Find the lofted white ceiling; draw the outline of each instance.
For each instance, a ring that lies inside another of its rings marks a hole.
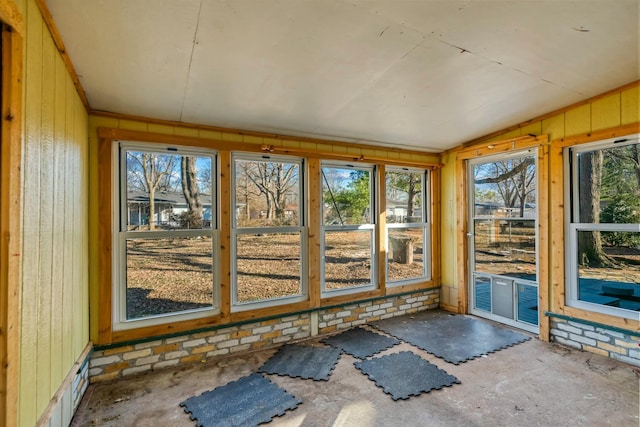
[[[412,0],[46,0],[93,110],[246,130],[331,139],[438,152],[640,79],[640,0]]]

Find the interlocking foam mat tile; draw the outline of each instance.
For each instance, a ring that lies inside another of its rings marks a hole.
[[[437,311],[425,311],[408,317],[404,316],[387,319],[373,323],[372,326],[428,352],[450,363],[457,364],[527,341],[531,337],[505,328],[494,326],[484,321],[471,318],[460,315],[453,315]]]
[[[256,426],[262,423],[270,422],[274,417],[283,415],[286,411],[295,409],[302,401],[290,394],[280,387],[258,373],[253,374],[188,399],[180,403],[186,413],[190,413],[191,420],[197,420],[197,427],[224,426]]]
[[[411,352],[404,351],[353,363],[355,367],[366,375],[388,394],[395,400],[404,399],[424,393],[450,386],[454,384],[460,384],[460,380]]]
[[[321,342],[328,344],[358,358],[363,359],[380,352],[400,343],[397,339],[379,334],[362,328],[353,328],[339,334],[321,340]]]
[[[328,380],[341,354],[341,350],[331,347],[317,347],[292,344],[281,347],[278,352],[264,363],[259,370],[259,372],[317,380]]]

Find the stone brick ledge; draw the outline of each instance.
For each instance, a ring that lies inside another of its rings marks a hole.
[[[89,379],[91,383],[116,379],[121,377],[205,360],[237,353],[278,346],[285,343],[309,338],[316,332],[312,330],[312,317],[318,317],[318,334],[326,334],[366,323],[428,309],[437,309],[439,304],[439,288],[435,288],[403,295],[388,297],[319,310],[313,313],[287,314],[279,318],[232,326],[210,331],[188,334],[94,351],[89,362],[88,371]]]
[[[356,303],[337,309],[320,310],[318,313],[318,326],[320,334],[327,334],[371,322],[412,313],[423,310],[439,308],[440,292],[439,288],[435,288],[405,295],[397,296],[393,296],[373,302],[369,301],[360,303]]]
[[[631,335],[597,326],[586,324],[576,321],[568,320],[557,318],[550,318],[550,332],[552,341],[569,347],[602,355],[619,360],[632,365],[640,367],[640,337]]]

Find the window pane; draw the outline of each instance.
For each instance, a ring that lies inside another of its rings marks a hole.
[[[388,229],[388,249],[387,272],[389,281],[397,281],[424,277],[424,227],[398,229],[394,228]]]
[[[424,174],[415,172],[389,171],[386,175],[386,219],[387,223],[403,223],[424,222],[422,183]]]
[[[127,319],[134,319],[163,314],[182,312],[196,309],[213,308],[213,270],[212,241],[211,237],[187,238],[183,237],[159,239],[126,239],[126,297]]]
[[[300,198],[300,166],[296,163],[235,159],[235,213],[236,227],[299,226],[300,212],[299,202]]]
[[[518,220],[495,219],[491,220],[474,220],[475,270],[487,273],[515,277],[533,281],[536,281],[535,220]]]
[[[276,298],[301,295],[301,233],[275,233],[273,234],[239,234],[236,239],[237,255],[236,297],[238,303],[252,302]]]
[[[371,174],[369,170],[351,168],[329,167],[322,167],[323,193],[323,225],[344,225],[371,224],[371,191],[370,184]]]
[[[640,311],[640,232],[614,232],[578,231],[578,300],[636,311]]]
[[[185,156],[173,154],[133,151],[126,151],[126,212],[121,220],[124,230],[159,230],[212,228],[212,197],[212,157],[203,156]]]
[[[536,172],[534,155],[520,158],[508,159],[475,165],[473,169],[474,177],[474,217],[480,217],[535,218],[536,206]]]
[[[589,152],[579,153],[577,157],[577,183],[579,198],[577,217],[573,222],[588,223],[640,223],[640,143],[623,146],[617,146]]]
[[[335,290],[364,285],[372,283],[371,268],[371,259],[372,229],[362,231],[331,231],[325,232],[325,241],[324,286],[326,290]]]

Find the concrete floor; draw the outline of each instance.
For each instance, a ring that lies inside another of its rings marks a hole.
[[[274,419],[268,426],[336,426],[355,427],[364,426],[586,426],[640,426],[640,370],[608,358],[555,345],[533,339],[523,343],[456,366],[448,363],[410,345],[403,343],[375,356],[408,350],[417,354],[458,378],[462,383],[404,400],[395,401],[352,365],[357,359],[343,353],[328,381],[315,381],[271,375],[267,377],[304,402],[298,408]],[[71,426],[192,426],[196,425],[179,405],[181,401],[255,372],[277,350],[272,349],[126,378],[115,382],[95,384],[89,387]],[[318,338],[309,340],[308,344],[317,344]]]

